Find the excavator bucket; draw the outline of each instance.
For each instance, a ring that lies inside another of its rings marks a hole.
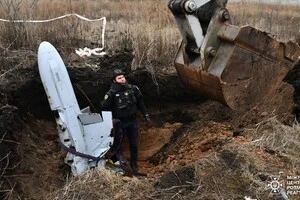
[[[212,40],[208,42],[204,49],[204,61],[199,57],[191,61],[191,59],[186,54],[182,45],[175,59],[175,67],[182,81],[186,86],[207,97],[220,102],[228,106],[233,109],[238,109],[250,105],[255,102],[261,102],[266,94],[276,90],[277,87],[282,81],[288,72],[295,66],[300,54],[300,47],[294,42],[282,43],[276,40],[266,33],[249,26],[239,27],[227,24],[216,30],[217,42],[211,34]],[[218,43],[217,46],[212,43]]]
[[[287,73],[299,62],[300,46],[293,42],[284,43],[277,40],[269,34],[249,26],[238,27],[230,24],[229,15],[228,11],[224,8],[217,8],[214,14],[211,18],[206,32],[199,47],[199,51],[194,51],[195,47],[189,40],[183,40],[175,59],[175,66],[178,74],[184,84],[190,88],[204,96],[222,103],[233,109],[239,109],[248,107],[254,103],[261,102],[268,95],[275,91],[282,82]],[[187,31],[187,38],[191,38]],[[182,15],[177,16],[182,17]]]

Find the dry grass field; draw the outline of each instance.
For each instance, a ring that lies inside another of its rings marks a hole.
[[[153,65],[158,64],[168,66],[172,65],[172,60],[177,50],[181,38],[174,19],[167,7],[167,0],[160,1],[156,0],[145,0],[141,1],[135,0],[109,0],[94,1],[90,0],[86,1],[74,0],[63,1],[31,0],[7,0],[0,3],[0,18],[12,20],[30,20],[34,19],[45,20],[72,13],[76,13],[90,19],[98,19],[105,16],[107,20],[105,47],[107,52],[128,51],[133,52],[134,58],[133,67],[135,68],[147,65]],[[102,21],[92,22],[82,21],[75,17],[71,17],[45,23],[0,23],[1,48],[7,50],[26,49],[35,51],[41,41],[46,40],[64,49],[74,49],[81,45],[86,46],[97,46],[101,45],[101,33]],[[300,19],[299,6],[259,4],[249,3],[246,1],[242,1],[235,3],[228,2],[228,8],[232,17],[233,24],[238,25],[250,25],[270,33],[279,39],[287,41],[299,33],[299,23]]]

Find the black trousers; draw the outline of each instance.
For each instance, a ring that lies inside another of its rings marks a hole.
[[[127,135],[129,143],[130,153],[130,162],[136,164],[137,160],[138,146],[137,147],[138,128],[138,124],[136,119],[131,119],[127,120],[119,120],[115,123],[114,124],[114,140],[113,145],[111,149],[111,152],[110,156],[113,161],[121,161],[119,162],[125,161],[122,150],[122,142],[125,134],[126,135]]]

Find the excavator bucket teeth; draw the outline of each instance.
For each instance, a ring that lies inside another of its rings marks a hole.
[[[299,45],[290,41],[286,43],[280,42],[267,33],[249,26],[239,27],[226,23],[219,26],[211,27],[205,38],[200,52],[200,56],[192,56],[187,53],[182,43],[175,60],[175,67],[183,83],[188,87],[209,98],[220,102],[228,106],[233,109],[247,108],[254,103],[262,102],[266,96],[273,93],[282,82],[287,73],[292,69],[299,60],[300,50]]]

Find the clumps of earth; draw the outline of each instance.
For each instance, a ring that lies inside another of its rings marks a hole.
[[[136,178],[132,177],[123,178],[114,185],[122,187],[129,186],[127,193],[120,193],[119,187],[109,188],[103,178],[107,172],[99,171],[91,172],[94,187],[98,187],[103,192],[91,193],[90,185],[81,191],[77,199],[129,199],[238,199],[242,199],[246,196],[263,199],[277,198],[267,186],[274,175],[283,177],[300,174],[299,161],[299,127],[296,122],[299,118],[300,90],[300,66],[298,65],[287,76],[282,85],[268,101],[259,103],[251,109],[235,111],[217,102],[211,101],[185,88],[172,67],[155,69],[154,73],[143,68],[131,71],[131,64],[133,56],[129,53],[124,52],[108,56],[100,57],[80,58],[75,55],[63,56],[80,108],[89,106],[93,112],[99,112],[101,101],[110,84],[110,71],[114,68],[120,68],[124,70],[130,83],[138,85],[144,95],[144,99],[150,111],[153,123],[150,125],[145,122],[142,116],[138,116],[140,126],[138,163],[142,172],[148,175],[139,181],[149,183],[153,188],[133,182]],[[62,162],[66,153],[59,146],[55,120],[39,76],[36,55],[21,54],[10,60],[2,58],[1,62],[0,105],[0,171],[1,185],[0,198],[23,199],[45,199],[53,194],[65,199],[73,199],[56,192],[63,189],[68,181],[75,181],[70,176],[70,169]],[[126,138],[124,142],[125,156],[129,155]]]

